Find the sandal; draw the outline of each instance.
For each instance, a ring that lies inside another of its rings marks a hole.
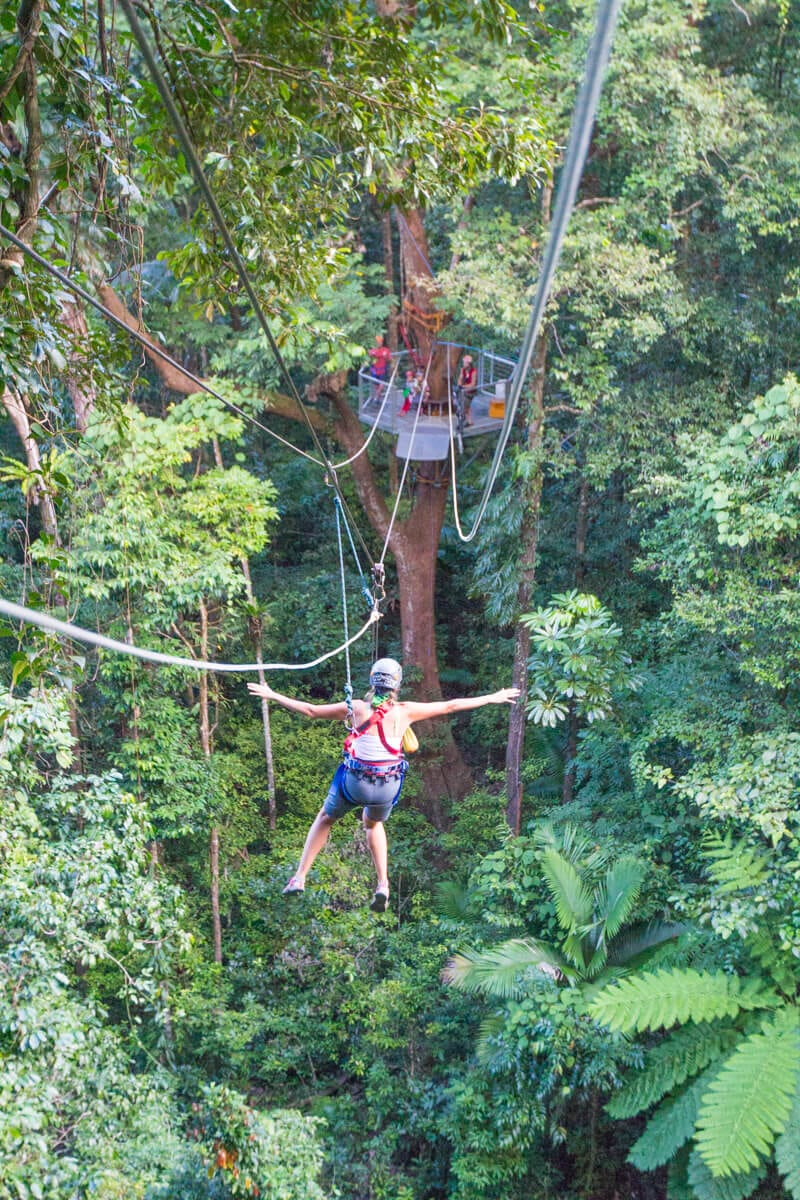
[[[370,911],[378,913],[384,912],[388,909],[389,897],[388,892],[379,888],[375,892],[370,905]]]
[[[299,881],[296,876],[292,876],[282,891],[282,894],[286,896],[294,896],[303,895],[305,888],[304,883]]]

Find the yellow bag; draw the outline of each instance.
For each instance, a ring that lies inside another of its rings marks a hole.
[[[402,740],[402,747],[403,751],[410,754],[419,750],[419,742],[410,724],[405,731]]]

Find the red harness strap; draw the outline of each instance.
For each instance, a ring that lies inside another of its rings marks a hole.
[[[393,761],[397,761],[402,756],[402,748],[393,748],[386,739],[383,728],[383,721],[388,711],[389,705],[381,705],[371,714],[367,721],[356,729],[349,733],[344,743],[344,752],[357,758],[353,748],[355,741],[360,737],[376,728],[381,743],[391,756]]]

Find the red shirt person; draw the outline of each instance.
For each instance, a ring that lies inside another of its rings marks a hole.
[[[470,410],[472,399],[478,387],[477,370],[471,355],[465,354],[462,359],[462,363],[457,382],[462,406],[462,411],[467,425],[472,425],[472,420]]]
[[[378,381],[383,381],[386,377],[388,367],[391,361],[391,351],[385,344],[384,334],[377,334],[375,338],[375,346],[369,349],[369,355],[372,361],[371,366],[371,377]]]

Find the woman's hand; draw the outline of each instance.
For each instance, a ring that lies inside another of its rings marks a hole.
[[[503,703],[514,704],[521,693],[519,688],[506,688],[500,690],[492,695],[491,700],[495,703]]]
[[[248,682],[247,686],[250,694],[256,696],[269,700],[275,697],[274,691],[266,684]]]

